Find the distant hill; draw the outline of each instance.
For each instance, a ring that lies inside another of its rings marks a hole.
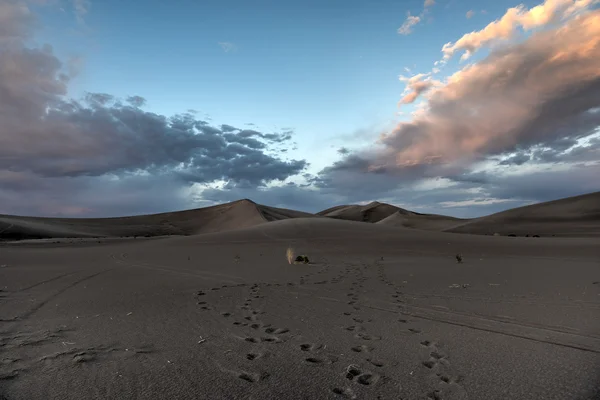
[[[502,235],[514,234],[520,236],[528,235],[553,236],[600,236],[600,192],[588,194],[535,204],[508,210],[487,216],[468,220],[456,226],[445,229],[446,232],[492,235],[496,233]]]

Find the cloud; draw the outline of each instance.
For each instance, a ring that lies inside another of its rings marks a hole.
[[[77,22],[81,25],[85,25],[85,17],[88,13],[91,7],[91,2],[88,0],[72,0],[73,5],[76,18]]]
[[[588,136],[600,125],[600,113],[590,111],[600,105],[600,72],[597,61],[600,57],[600,12],[596,11],[578,17],[558,29],[536,33],[526,42],[496,51],[479,63],[464,68],[448,78],[444,85],[431,90],[425,113],[412,121],[401,124],[382,141],[389,151],[385,159],[386,164],[397,168],[414,163],[424,163],[427,158],[438,157],[445,163],[470,162],[476,158],[511,151],[517,146],[531,146],[567,137],[576,138]],[[413,77],[413,86],[421,82],[422,76]]]
[[[471,10],[468,10],[466,14],[466,18],[468,19],[472,18],[475,14],[475,11]]]
[[[420,74],[403,80],[407,83],[407,93],[401,103],[409,103],[425,91],[426,100],[419,112],[409,121],[401,123],[367,150],[350,154],[321,171],[315,183],[317,187],[349,193],[388,196],[395,190],[422,180],[463,176],[482,165],[496,172],[496,176],[483,175],[467,183],[469,187],[490,189],[486,195],[478,194],[477,198],[494,199],[520,198],[524,201],[543,200],[518,182],[532,182],[535,177],[545,184],[553,186],[551,176],[560,170],[591,177],[589,170],[597,171],[600,160],[600,70],[597,63],[600,58],[600,11],[591,11],[574,17],[554,29],[535,32],[525,41],[492,50],[489,56],[475,64],[467,66],[444,81],[433,85],[423,83],[430,74]],[[572,195],[600,189],[600,180],[575,180],[569,191],[556,188],[550,191],[553,195]],[[498,178],[501,168],[518,169],[522,177]],[[530,165],[548,163],[548,171],[534,172]],[[458,202],[473,199],[469,197],[450,200]],[[561,179],[569,180],[564,172]]]
[[[410,104],[414,102],[420,95],[430,90],[431,88],[436,87],[443,85],[440,81],[431,78],[431,74],[424,74],[420,73],[411,77],[400,76],[399,80],[406,83],[406,85],[403,98],[398,102],[401,104]]]
[[[291,139],[294,131],[266,132],[245,129],[237,130],[228,125],[216,127],[188,112],[169,116],[142,110],[146,100],[140,96],[130,96],[124,101],[108,93],[88,93],[81,99],[75,100],[67,97],[68,88],[73,78],[68,63],[64,63],[55,55],[51,46],[45,45],[40,48],[29,47],[25,43],[34,21],[21,3],[2,3],[0,18],[11,16],[11,24],[2,27],[0,39],[0,162],[0,196],[3,213],[24,189],[39,194],[38,198],[65,199],[64,210],[82,210],[78,199],[112,211],[117,211],[99,199],[117,187],[148,194],[152,187],[158,194],[165,187],[177,187],[181,192],[196,184],[205,185],[224,180],[233,185],[263,185],[301,173],[308,164],[303,160],[282,160],[271,151],[272,144],[287,144]],[[19,205],[21,212],[32,213],[50,212],[31,197]],[[114,183],[122,180],[130,183],[126,186]],[[152,176],[156,176],[156,184],[152,186]],[[54,182],[52,187],[42,182]]]
[[[400,34],[405,35],[412,33],[412,29],[414,25],[418,24],[421,20],[421,16],[414,16],[409,13],[411,12],[409,12],[406,19],[397,32]]]
[[[231,52],[237,50],[237,46],[234,44],[230,42],[218,42],[218,45],[222,48],[224,52]]]
[[[425,0],[424,3],[422,12],[418,16],[414,16],[409,12],[407,12],[407,18],[401,26],[397,31],[399,34],[406,35],[412,33],[413,27],[421,22],[427,14],[432,6],[435,5],[435,0]]]
[[[457,42],[445,44],[442,49],[444,62],[448,60],[456,53],[464,52],[460,60],[465,60],[482,47],[491,45],[499,41],[514,38],[518,28],[528,31],[571,18],[588,9],[599,0],[545,0],[545,2],[528,10],[522,5],[508,9],[500,19],[494,21],[481,30],[463,35]]]

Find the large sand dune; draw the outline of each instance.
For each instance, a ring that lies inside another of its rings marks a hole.
[[[111,237],[187,235],[216,232],[247,227],[272,221],[289,218],[314,217],[310,214],[296,211],[258,205],[250,200],[245,199],[226,204],[191,210],[148,215],[114,218],[51,218],[21,217],[0,215],[0,239],[26,239],[68,237]]]
[[[76,238],[193,235],[235,230],[275,221],[300,218],[331,219],[372,223],[383,226],[415,229],[419,230],[490,235],[568,236],[573,237],[600,236],[600,192],[523,207],[476,219],[461,219],[440,215],[417,213],[388,204],[375,202],[365,205],[346,205],[333,207],[315,214],[260,205],[246,199],[211,207],[157,214],[114,218],[46,218],[0,215],[0,240],[40,239],[45,238]]]
[[[375,223],[395,213],[411,213],[396,206],[377,202],[372,202],[366,205],[345,205],[333,207],[322,211],[317,214],[325,217],[354,221],[369,222]]]
[[[516,208],[488,216],[467,221],[460,225],[446,229],[450,232],[491,235],[495,233],[503,235],[514,234],[520,236],[530,235],[579,237],[584,236],[600,236],[600,192],[599,192]]]

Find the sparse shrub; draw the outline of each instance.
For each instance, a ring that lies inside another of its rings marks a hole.
[[[463,262],[463,258],[461,254],[456,254],[455,259],[456,257],[457,263],[461,263]]]
[[[300,263],[308,264],[309,262],[309,258],[305,255],[300,255],[296,257],[295,262]]]
[[[286,257],[287,259],[289,264],[293,264],[292,263],[294,260],[294,249],[290,247],[288,247],[286,251]]]
[[[235,262],[239,262],[241,260],[241,256],[238,254],[236,254],[234,258],[234,259]]]
[[[512,234],[508,234],[509,237],[515,237],[518,235],[514,234],[510,233]]]

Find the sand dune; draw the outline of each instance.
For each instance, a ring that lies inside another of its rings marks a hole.
[[[423,214],[411,212],[407,213],[397,212],[377,222],[378,224],[426,230],[439,231],[453,227],[460,224],[466,220],[463,219],[455,218],[446,216],[429,214]]]
[[[354,221],[368,222],[375,223],[395,213],[409,213],[411,212],[395,206],[374,201],[366,205],[345,205],[333,207],[322,211],[316,214],[326,217]]]
[[[518,236],[532,235],[577,237],[588,236],[600,236],[600,192],[583,195],[511,209],[488,216],[469,220],[457,226],[445,230],[449,232],[491,235],[497,233],[503,235],[514,234]]]
[[[183,235],[189,235],[237,229],[287,218],[300,218],[314,215],[301,212],[258,205],[250,200],[245,199],[230,203],[209,207],[190,210],[156,214],[114,218],[47,218],[10,216],[0,215],[0,239],[9,240],[66,237],[113,237]]]
[[[0,215],[0,240],[11,240],[53,238],[131,237],[205,234],[239,229],[276,221],[300,218],[331,219],[372,223],[382,226],[486,235],[555,236],[583,237],[600,235],[600,192],[509,210],[481,218],[461,219],[440,215],[417,213],[384,203],[375,202],[365,205],[345,205],[333,207],[315,214],[261,205],[247,199],[210,207],[158,214],[113,218],[46,218]]]

